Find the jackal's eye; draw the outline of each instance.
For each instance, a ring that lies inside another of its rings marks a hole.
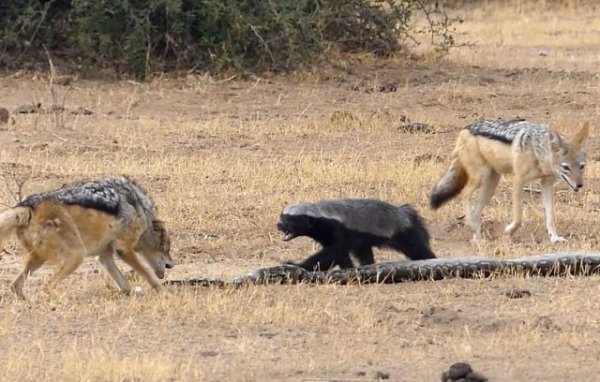
[[[571,170],[570,166],[568,164],[564,163],[562,164],[561,165],[561,169],[565,172],[570,172]]]
[[[582,170],[583,171],[585,167],[585,163],[581,162],[583,163],[580,163],[580,170]]]

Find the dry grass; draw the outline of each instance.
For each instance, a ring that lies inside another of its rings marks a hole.
[[[551,246],[546,239],[538,194],[527,195],[525,226],[517,235],[517,243],[509,247],[500,236],[509,219],[510,183],[504,180],[483,219],[488,241],[473,247],[461,219],[461,203],[456,200],[436,214],[427,208],[428,192],[445,167],[458,128],[475,119],[521,116],[549,123],[568,134],[583,119],[597,126],[600,121],[597,57],[600,51],[600,18],[576,3],[562,8],[519,2],[517,7],[493,3],[460,11],[466,19],[460,30],[479,45],[457,51],[445,62],[420,63],[391,60],[383,64],[368,58],[341,65],[350,69],[322,69],[264,81],[218,83],[205,76],[155,80],[147,84],[78,81],[59,90],[65,97],[64,128],[54,124],[56,114],[17,114],[17,125],[0,127],[2,175],[27,180],[26,194],[99,174],[124,173],[135,177],[150,190],[173,234],[174,256],[179,263],[168,277],[229,276],[257,267],[306,256],[315,246],[306,239],[283,244],[273,224],[286,203],[337,197],[377,197],[397,203],[411,202],[424,214],[432,230],[434,250],[442,257],[480,256],[509,257],[556,250],[597,250],[600,213],[598,133],[594,127],[589,144],[585,191],[575,194],[560,191],[557,200],[558,233],[570,237],[569,243]],[[115,294],[101,268],[92,259],[66,281],[55,297],[40,294],[40,287],[49,270],[42,270],[26,284],[30,302],[14,301],[7,287],[20,268],[20,250],[11,242],[0,263],[0,356],[4,360],[0,380],[164,381],[219,380],[372,380],[378,370],[388,372],[394,381],[433,380],[454,361],[466,361],[496,381],[596,380],[599,355],[599,278],[505,278],[414,283],[394,286],[275,286],[235,290],[174,288],[165,296],[122,297]],[[46,108],[53,102],[44,79],[26,75],[0,79],[0,103],[7,108],[39,101]],[[433,125],[437,134],[407,134],[400,130],[406,119]],[[533,296],[511,300],[503,294],[512,287],[529,289]],[[69,114],[80,105],[95,111],[91,116]],[[0,194],[2,203],[13,204],[12,193],[5,189]],[[398,259],[397,253],[378,251],[377,259]],[[380,86],[394,83],[396,92],[378,92]]]

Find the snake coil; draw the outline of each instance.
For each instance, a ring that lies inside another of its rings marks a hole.
[[[497,259],[476,257],[472,258],[442,259],[438,258],[425,260],[382,262],[356,268],[337,270],[326,272],[317,271],[311,272],[294,265],[286,264],[263,268],[236,277],[230,281],[218,278],[195,277],[179,280],[169,280],[166,284],[177,285],[220,286],[238,286],[250,284],[325,283],[349,284],[354,283],[366,284],[371,283],[397,283],[410,281],[433,280],[452,278],[473,278],[486,277],[496,274],[515,274],[524,273],[541,276],[586,275],[600,273],[600,253],[582,253],[564,252],[530,256],[513,259]]]

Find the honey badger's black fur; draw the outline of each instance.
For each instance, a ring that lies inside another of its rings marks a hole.
[[[351,253],[360,266],[374,263],[372,247],[388,247],[403,253],[412,260],[436,258],[429,246],[429,234],[420,216],[411,205],[405,204],[398,207],[382,201],[373,199],[343,199],[291,205],[283,210],[276,228],[284,233],[284,240],[287,241],[299,236],[308,236],[322,245],[322,249],[297,265],[311,271],[316,269],[328,270],[337,265],[341,268],[350,268],[354,266]]]

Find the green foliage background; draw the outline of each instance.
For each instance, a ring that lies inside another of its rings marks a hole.
[[[250,72],[290,70],[316,58],[333,46],[345,51],[368,51],[383,55],[399,50],[399,42],[407,35],[409,22],[414,12],[425,9],[421,1],[414,0],[127,0],[5,0],[0,3],[0,65],[10,70],[26,62],[46,61],[44,46],[56,57],[65,58],[88,68],[112,67],[121,72],[143,77],[153,71],[193,68],[218,72],[231,69]],[[445,31],[434,32],[443,37],[442,45],[445,49],[454,44]]]

